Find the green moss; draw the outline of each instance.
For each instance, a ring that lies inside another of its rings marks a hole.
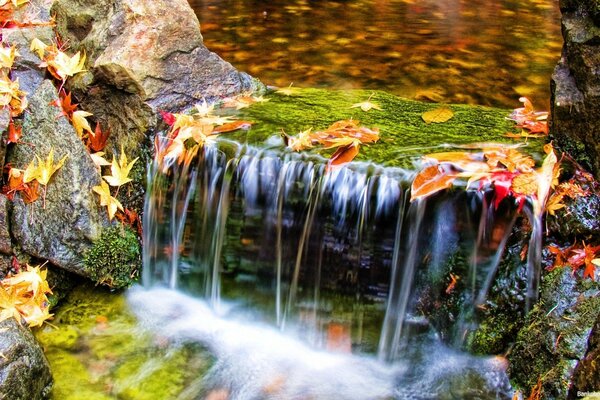
[[[58,307],[52,326],[46,326],[34,333],[43,347],[50,363],[55,383],[51,398],[57,400],[120,399],[125,400],[168,399],[181,398],[183,392],[189,398],[199,398],[200,379],[210,366],[212,360],[201,347],[194,345],[165,346],[164,340],[158,340],[138,326],[136,319],[130,311],[123,293],[116,293],[104,288],[85,285],[75,289]]]
[[[537,383],[539,377],[542,381],[545,398],[566,398],[569,386],[570,375],[578,359],[584,356],[587,345],[588,337],[595,322],[600,308],[600,283],[575,277],[568,269],[558,269],[545,275],[543,279],[541,300],[527,316],[525,325],[518,333],[516,344],[509,358],[511,362],[510,375],[515,386],[527,392]]]
[[[112,226],[103,231],[99,240],[84,254],[83,259],[84,265],[91,278],[97,282],[105,284],[111,287],[118,288],[126,287],[133,283],[138,270],[141,265],[140,244],[136,235],[130,228],[122,226]]]
[[[240,111],[240,117],[254,121],[255,125],[248,131],[229,134],[227,136],[243,142],[259,145],[274,136],[279,136],[282,130],[291,135],[312,127],[314,130],[325,129],[335,121],[352,118],[360,121],[363,126],[380,128],[381,138],[378,143],[362,146],[357,160],[368,160],[388,166],[408,167],[412,165],[412,160],[428,151],[441,151],[439,147],[449,143],[456,144],[464,144],[478,142],[508,142],[512,141],[502,136],[508,131],[514,131],[514,123],[505,118],[510,114],[509,110],[467,105],[449,105],[455,114],[449,121],[439,124],[426,124],[421,117],[422,113],[436,108],[440,105],[403,99],[381,91],[343,91],[316,89],[300,89],[293,97],[274,93],[268,96],[269,102],[258,103]],[[373,109],[367,113],[358,108],[350,108],[355,103],[364,101],[372,95],[371,101],[380,105],[381,111]],[[533,150],[538,152],[541,141],[531,141]],[[332,151],[315,150],[313,153],[329,156]]]
[[[513,339],[520,325],[518,320],[511,319],[505,314],[498,314],[492,316],[484,321],[477,330],[472,332],[468,338],[466,346],[471,351],[476,354],[488,355],[493,354],[502,354],[506,350],[507,342]]]

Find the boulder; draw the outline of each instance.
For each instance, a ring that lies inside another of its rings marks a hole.
[[[186,0],[160,0],[154,1],[130,0],[104,1],[88,0],[58,0],[53,7],[56,17],[58,32],[64,41],[70,43],[72,50],[84,50],[89,58],[89,65],[96,79],[126,92],[137,95],[156,109],[179,110],[190,106],[201,100],[233,95],[255,89],[256,84],[250,76],[238,71],[204,46],[198,19]]]
[[[48,184],[45,205],[41,198],[31,204],[25,204],[20,195],[15,196],[11,221],[12,235],[23,251],[35,257],[49,260],[51,263],[76,273],[83,273],[82,255],[101,234],[102,226],[107,224],[106,216],[101,214],[96,196],[92,191],[92,187],[100,184],[100,176],[86,149],[73,128],[65,117],[61,117],[59,109],[51,104],[58,98],[56,89],[51,81],[45,80],[30,98],[29,110],[25,115],[23,123],[24,136],[30,145],[16,145],[7,160],[15,167],[24,168],[38,155],[44,161],[52,148],[54,152],[55,162],[66,156],[65,165],[57,171]]]
[[[600,178],[600,121],[597,117],[600,113],[600,26],[599,22],[600,8],[598,0],[562,0],[560,4],[562,15],[562,29],[564,40],[562,55],[551,79],[551,110],[550,133],[560,147],[572,155],[585,167]]]
[[[36,400],[44,398],[48,395],[52,386],[52,378],[48,363],[40,346],[36,341],[28,328],[20,325],[12,318],[0,322],[0,398],[14,400]]]
[[[575,370],[573,379],[569,394],[569,399],[573,399],[582,398],[577,392],[597,392],[600,387],[600,316],[599,316],[589,338],[587,352],[584,358],[579,361]]]

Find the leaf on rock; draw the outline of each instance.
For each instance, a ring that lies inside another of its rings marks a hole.
[[[54,151],[52,147],[47,157],[43,162],[40,157],[36,155],[38,163],[36,170],[35,178],[39,183],[43,185],[47,185],[50,179],[56,171],[62,167],[67,159],[66,155],[54,165]],[[27,176],[27,169],[26,174]]]
[[[58,50],[54,56],[46,60],[48,71],[56,78],[64,82],[69,77],[85,71],[85,62],[86,58],[85,54],[81,55],[79,51],[74,55],[70,57],[65,53],[59,50]]]
[[[20,125],[16,125],[13,120],[8,125],[7,143],[17,143],[19,142],[22,135],[22,128]]]
[[[114,156],[111,165],[111,175],[103,176],[104,179],[112,186],[118,187],[133,180],[128,176],[133,166],[138,159],[136,158],[130,162],[129,162],[122,145],[118,164]]]
[[[233,131],[241,129],[247,130],[252,126],[253,122],[241,120],[237,120],[232,122],[226,123],[222,125],[214,127],[214,129],[212,129],[212,133],[224,133]]]
[[[93,133],[88,121],[87,121],[86,117],[94,115],[93,114],[82,110],[79,110],[72,113],[72,123],[79,137],[82,138],[85,131],[93,135]]]
[[[376,103],[374,103],[370,101],[373,95],[372,93],[367,100],[363,102],[356,103],[351,106],[351,108],[360,108],[362,111],[367,112],[371,110],[372,109],[378,110],[382,110],[380,106]]]
[[[101,206],[106,206],[107,208],[109,219],[112,220],[117,210],[123,211],[123,207],[119,201],[110,194],[110,188],[106,182],[102,181],[99,186],[95,186],[91,189],[100,196],[100,202]]]
[[[447,107],[440,107],[423,113],[422,118],[427,124],[434,123],[443,123],[451,119],[454,115],[453,111]]]
[[[354,143],[339,147],[330,158],[328,164],[327,169],[330,170],[334,166],[338,166],[350,162],[358,155],[359,151],[359,144],[355,142]]]
[[[110,130],[109,129],[102,131],[99,123],[97,123],[95,129],[94,133],[88,136],[88,148],[93,152],[100,152],[105,148],[107,140],[110,134]]]

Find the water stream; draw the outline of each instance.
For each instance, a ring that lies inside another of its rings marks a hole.
[[[411,203],[407,195],[413,172],[361,162],[327,172],[322,161],[312,156],[274,152],[228,143],[205,147],[194,160],[181,166],[151,166],[144,224],[145,243],[143,282],[148,289],[130,292],[130,300],[139,316],[154,330],[174,340],[194,340],[208,347],[218,360],[204,382],[218,392],[224,387],[231,399],[280,398],[421,398],[459,398],[510,398],[510,388],[500,360],[470,356],[459,351],[466,337],[477,325],[474,309],[484,304],[518,212],[510,201],[495,209],[490,193],[456,190]]]

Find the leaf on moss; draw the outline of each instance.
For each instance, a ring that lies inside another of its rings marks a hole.
[[[445,107],[440,107],[423,113],[421,117],[427,124],[434,123],[443,123],[451,119],[454,115],[453,111],[449,108],[444,106]]]

